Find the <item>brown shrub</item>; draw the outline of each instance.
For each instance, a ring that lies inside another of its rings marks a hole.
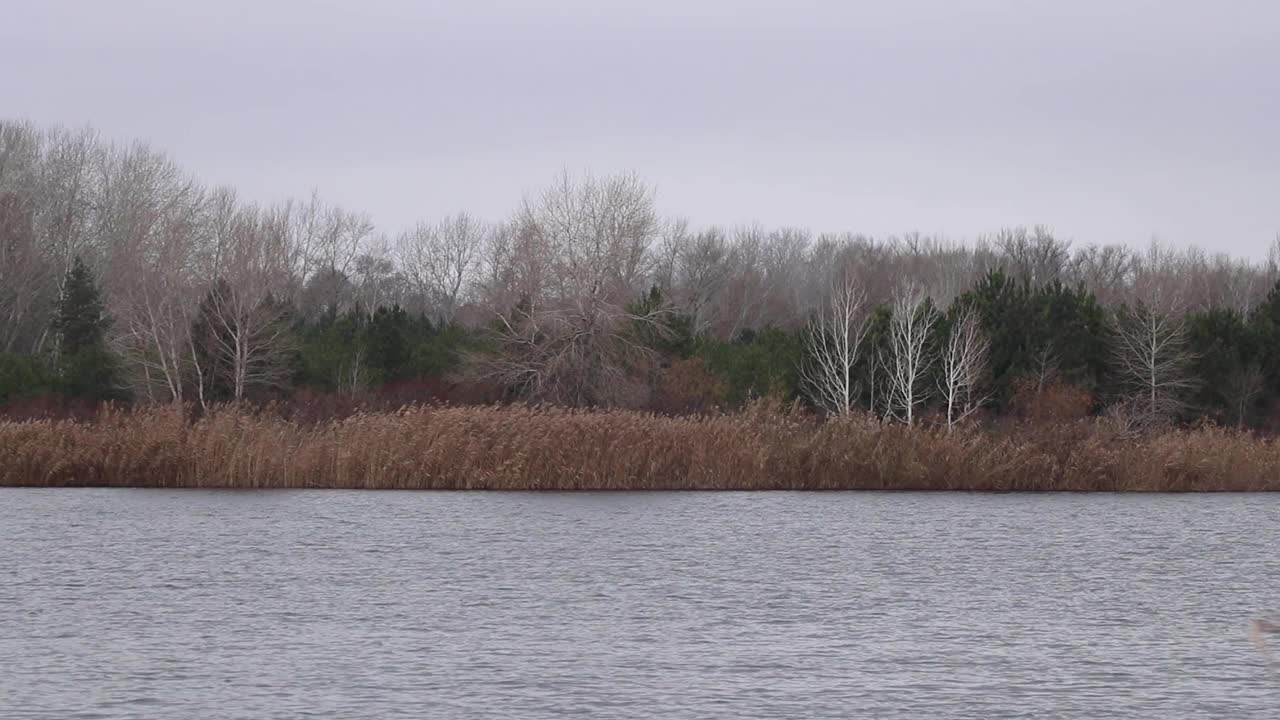
[[[735,414],[670,417],[630,411],[578,411],[548,407],[474,407],[410,406],[388,413],[362,412],[320,423],[299,422],[267,409],[222,407],[194,420],[173,408],[105,412],[94,422],[63,420],[0,422],[0,485],[95,485],[159,487],[485,489],[500,490],[804,490],[1155,491],[1280,490],[1280,442],[1214,426],[1137,438],[1122,437],[1105,422],[1092,420],[1004,430],[907,428],[860,416],[823,419],[774,403],[757,403]]]
[[[48,419],[61,419],[92,420],[97,416],[103,404],[96,401],[69,398],[56,394],[46,394],[28,398],[14,399],[0,404],[0,420],[9,420],[14,421]]]
[[[1015,387],[1013,402],[1013,409],[1018,416],[1026,420],[1039,423],[1051,422],[1055,423],[1072,422],[1088,417],[1094,408],[1095,400],[1092,394],[1084,388],[1066,383],[1055,383],[1041,384],[1029,379],[1018,382]]]
[[[652,402],[653,409],[666,413],[682,414],[711,412],[723,403],[726,392],[723,384],[707,367],[702,358],[693,357],[685,359],[677,359],[661,371]]]

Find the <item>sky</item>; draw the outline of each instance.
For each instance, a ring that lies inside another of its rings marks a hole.
[[[209,184],[230,184],[248,198],[267,201],[318,192],[348,209],[367,211],[387,233],[462,209],[498,221],[562,169],[602,174],[632,170],[656,187],[660,212],[699,224],[795,226],[884,236],[913,230],[962,241],[1009,226],[1043,224],[1078,244],[1170,242],[1261,259],[1280,227],[1280,4],[1273,1],[1110,0],[900,0],[643,0],[275,0],[7,0],[0,25],[0,117],[68,127],[92,126],[110,140],[146,139]]]

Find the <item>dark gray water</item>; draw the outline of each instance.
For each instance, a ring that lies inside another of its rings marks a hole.
[[[1280,606],[1280,496],[1093,496],[906,494],[488,494],[308,492],[240,493],[103,490],[0,490],[0,718],[813,718],[1280,717],[1280,681],[1269,677],[1263,654],[1246,640],[1246,622]]]

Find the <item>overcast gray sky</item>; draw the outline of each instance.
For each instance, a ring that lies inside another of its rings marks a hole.
[[[959,1],[745,0],[473,0],[450,2],[399,0],[8,0],[0,14],[0,116],[68,126],[92,125],[112,139],[146,138],[209,183],[233,184],[249,197],[267,200],[317,189],[334,203],[369,211],[385,231],[461,209],[501,220],[526,190],[543,185],[559,169],[634,170],[657,186],[662,212],[705,224],[760,223],[885,234],[914,230],[964,239],[1008,225],[1044,223],[1077,242],[1146,243],[1152,236],[1260,258],[1280,227],[1280,5],[1270,0]]]

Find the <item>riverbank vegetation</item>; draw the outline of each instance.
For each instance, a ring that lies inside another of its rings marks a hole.
[[[1110,420],[1092,419],[1043,427],[965,428],[948,432],[944,426],[913,428],[862,415],[826,418],[762,402],[732,414],[674,417],[620,410],[590,412],[548,407],[413,407],[386,413],[362,413],[316,423],[287,419],[275,410],[219,409],[191,422],[174,408],[149,408],[127,413],[106,413],[93,424],[66,420],[0,422],[0,485],[249,488],[483,489],[494,490],[947,490],[1006,491],[1280,491],[1280,442],[1223,428],[1174,429],[1135,438]]]
[[[1265,261],[1241,260],[1189,248],[1076,245],[1045,228],[1006,228],[963,243],[912,233],[884,238],[748,226],[698,228],[659,213],[654,189],[635,176],[560,175],[496,223],[457,213],[388,234],[367,217],[312,197],[264,205],[243,199],[231,188],[207,187],[146,144],[114,145],[93,134],[0,121],[0,418],[4,483],[124,482],[124,468],[134,468],[137,483],[508,486],[981,487],[1255,487],[1273,469],[1271,434],[1280,431],[1280,242]],[[460,470],[403,474],[427,446],[461,454]],[[573,431],[601,439],[571,457]],[[461,438],[448,422],[479,432],[479,440]],[[405,446],[377,449],[383,436],[400,438]],[[264,437],[283,443],[273,456]]]

